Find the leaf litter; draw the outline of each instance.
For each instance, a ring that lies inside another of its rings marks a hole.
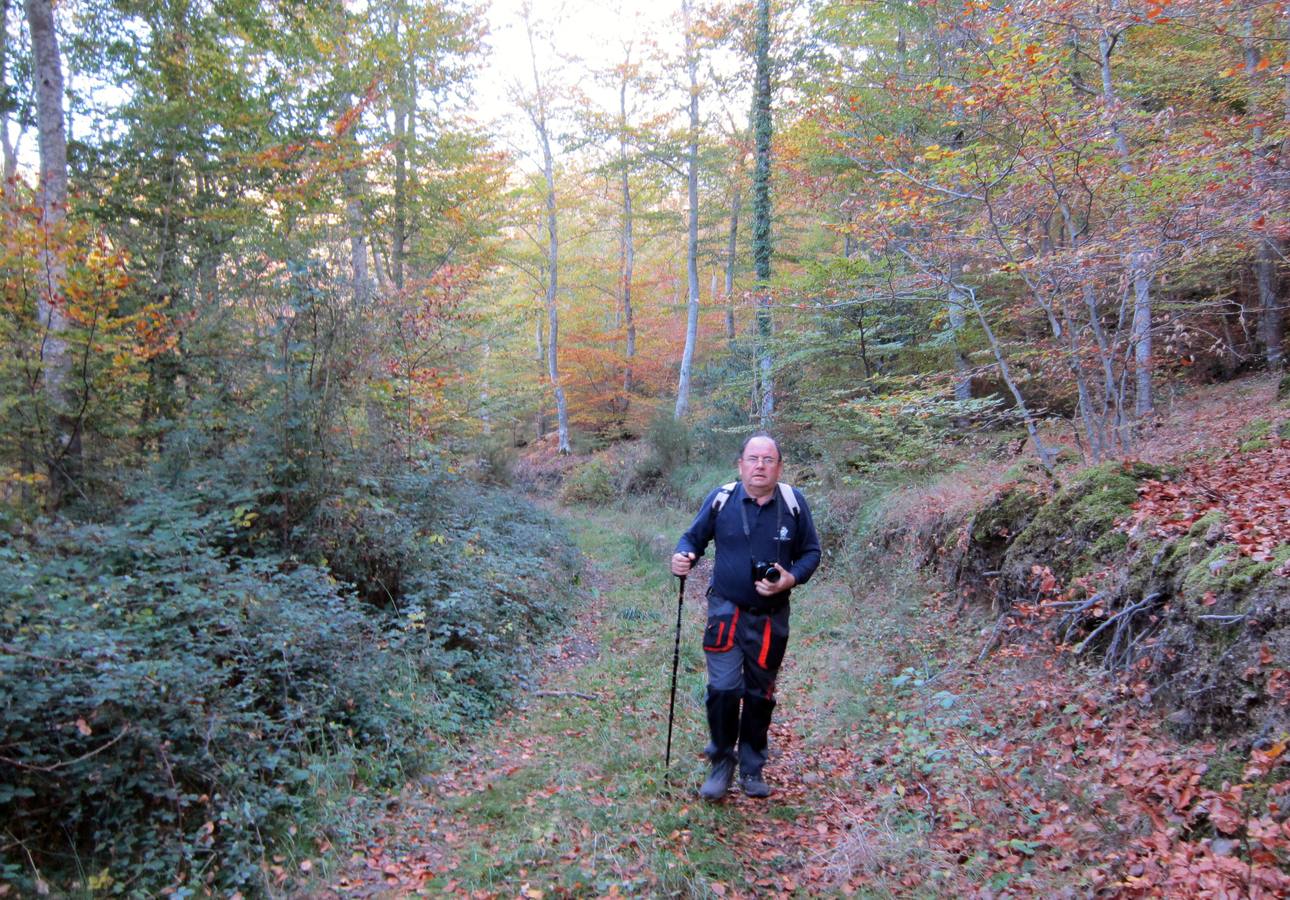
[[[572,750],[638,740],[645,756],[661,750],[667,687],[655,669],[646,688],[626,677],[602,685],[589,722],[576,713],[583,701],[561,695],[611,637],[613,621],[605,604],[612,565],[604,562],[593,607],[579,616],[542,682],[554,694],[503,715],[448,767],[392,799],[374,838],[353,853],[320,896],[604,897],[645,896],[784,897],[801,896],[1079,896],[1270,898],[1290,894],[1290,776],[1284,739],[1259,743],[1218,777],[1215,744],[1175,742],[1132,682],[1082,666],[1022,619],[1000,650],[982,660],[964,642],[963,610],[950,598],[935,595],[920,619],[923,632],[880,650],[892,660],[889,676],[867,686],[868,713],[844,715],[790,654],[782,678],[784,696],[771,731],[773,798],[758,802],[735,792],[718,808],[699,802],[681,774],[674,788],[647,777],[625,792],[599,759],[569,756]],[[913,679],[893,661],[930,651],[946,668]],[[1253,469],[1276,473],[1284,463],[1285,442]],[[881,595],[860,600],[857,618],[883,615]],[[1233,468],[1221,461],[1195,469],[1196,485]],[[1151,486],[1145,493],[1159,512],[1171,491]],[[674,768],[693,773],[702,763],[691,757]]]

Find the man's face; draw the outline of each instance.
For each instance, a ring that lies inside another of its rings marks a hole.
[[[763,496],[771,492],[778,481],[782,466],[782,461],[776,445],[772,440],[764,438],[755,438],[748,443],[738,462],[739,476],[747,492],[753,496]]]

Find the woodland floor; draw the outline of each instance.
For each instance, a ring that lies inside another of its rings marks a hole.
[[[588,561],[568,636],[535,667],[539,680],[516,708],[483,728],[438,769],[389,799],[375,836],[327,868],[330,884],[316,896],[610,897],[621,896],[740,897],[837,896],[890,897],[1284,896],[1290,877],[1281,851],[1250,855],[1250,837],[1272,828],[1263,847],[1290,837],[1290,821],[1263,813],[1286,806],[1283,742],[1264,754],[1210,742],[1178,743],[1128,679],[1116,681],[1076,661],[1023,624],[1000,643],[987,610],[967,608],[924,583],[904,559],[869,560],[844,581],[831,576],[827,557],[819,578],[795,595],[793,631],[779,692],[767,777],[776,793],[760,802],[733,792],[722,804],[703,803],[696,794],[704,775],[702,592],[705,572],[691,578],[686,599],[671,770],[663,769],[677,587],[660,563],[684,524],[681,513],[642,507],[629,510],[562,510]],[[1186,409],[1186,419],[1231,434],[1230,402]]]

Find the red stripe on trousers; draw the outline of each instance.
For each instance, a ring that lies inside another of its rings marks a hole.
[[[758,662],[759,667],[765,669],[770,646],[771,632],[771,622],[768,616],[764,626],[762,644]]]

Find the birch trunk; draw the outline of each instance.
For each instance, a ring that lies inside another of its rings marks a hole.
[[[393,210],[390,254],[391,278],[395,290],[400,291],[405,287],[405,268],[408,204],[408,154],[415,130],[415,75],[409,72],[405,61],[398,62],[397,93],[394,103],[394,156],[395,160]],[[398,2],[393,9],[394,20],[392,28],[397,46],[404,4]]]
[[[688,221],[687,265],[688,296],[686,337],[680,369],[674,417],[679,420],[688,414],[693,360],[697,338],[699,303],[699,287],[697,267],[698,241],[698,142],[699,127],[697,61],[697,50],[691,22],[691,9],[689,0],[682,0],[682,7],[686,63],[689,80],[689,126],[687,161]]]
[[[961,262],[955,261],[951,267],[951,281],[948,291],[948,316],[953,339],[953,352],[956,375],[953,388],[955,400],[962,402],[971,399],[970,367],[961,345],[961,332],[966,323],[968,298],[958,285],[957,280],[961,272]]]
[[[626,100],[628,68],[625,64],[620,85],[620,149],[621,183],[623,211],[621,247],[621,305],[625,327],[626,345],[623,387],[625,403],[629,403],[633,387],[633,365],[636,352],[636,333],[632,300],[632,288],[635,255],[633,229],[633,208],[628,167],[627,146],[627,113]]]
[[[69,323],[63,307],[66,264],[61,247],[67,210],[67,143],[63,110],[64,84],[51,0],[24,0],[31,41],[35,79],[40,165],[37,202],[40,209],[44,245],[39,254],[41,280],[37,292],[37,313],[42,333],[40,360],[44,391],[58,424],[48,459],[51,508],[60,505],[77,472],[80,454],[79,428],[67,418],[66,382],[70,364],[65,334]]]
[[[547,273],[545,296],[548,335],[547,344],[547,374],[554,393],[557,409],[558,450],[560,454],[570,454],[568,415],[566,398],[560,380],[558,361],[559,318],[557,305],[558,293],[559,256],[558,218],[553,159],[543,83],[539,74],[531,23],[526,9],[525,19],[529,43],[536,97],[530,114],[538,136],[542,153],[544,178],[546,187],[545,204],[548,240],[546,265]]]
[[[771,344],[773,329],[770,288],[772,247],[770,190],[772,121],[771,116],[771,85],[769,51],[769,0],[758,0],[755,46],[754,129],[755,163],[753,179],[753,216],[752,239],[755,275],[757,283],[757,318],[761,391],[758,413],[761,428],[769,428],[774,415],[774,392]]]
[[[1152,314],[1150,288],[1155,255],[1140,242],[1137,206],[1130,201],[1126,207],[1130,230],[1133,234],[1128,260],[1129,276],[1134,296],[1132,326],[1135,369],[1135,413],[1139,419],[1153,410],[1152,375]],[[1127,178],[1132,178],[1134,174],[1130,153],[1119,117],[1119,103],[1112,78],[1111,57],[1113,41],[1105,26],[1099,33],[1099,57],[1103,93],[1102,98],[1120,161],[1120,170]]]
[[[1022,394],[1012,375],[1002,348],[987,319],[973,291],[969,289],[960,289],[961,293],[967,298],[975,310],[998,366],[1001,376],[1013,397],[1022,416],[1025,427],[1035,449],[1039,461],[1047,473],[1051,476],[1054,459],[1056,454],[1045,445],[1040,437],[1035,419],[1030,412]]]
[[[10,115],[7,107],[0,110],[0,146],[3,152],[3,179],[2,196],[8,200],[12,200],[14,191],[17,164],[16,151],[10,131]],[[0,0],[0,90],[8,97],[8,67],[10,44],[8,28],[10,4],[9,0]]]

